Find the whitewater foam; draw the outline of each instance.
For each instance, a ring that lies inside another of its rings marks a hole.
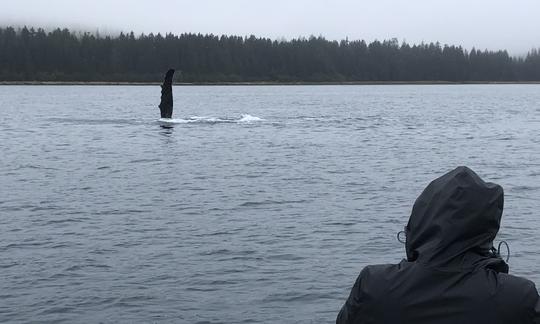
[[[158,119],[158,121],[159,123],[174,124],[188,123],[189,121],[190,120],[180,119],[165,118],[162,118]]]
[[[242,114],[240,120],[239,118],[238,122],[252,122],[261,121],[264,119],[254,116],[252,116],[248,114]]]
[[[169,124],[176,124],[199,123],[249,123],[254,122],[263,121],[263,119],[259,117],[254,116],[247,114],[243,114],[238,118],[224,118],[204,116],[192,116],[186,119],[178,119],[162,118],[158,119],[158,123]]]

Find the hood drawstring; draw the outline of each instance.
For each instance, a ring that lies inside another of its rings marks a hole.
[[[498,258],[503,259],[501,255],[501,245],[505,245],[507,250],[507,254],[505,262],[508,262],[510,258],[510,249],[508,243],[505,241],[500,241],[496,250],[494,246],[491,247],[490,252],[494,258],[495,257]]]
[[[502,256],[501,255],[501,245],[505,244],[507,252],[505,262],[508,262],[510,258],[510,249],[508,243],[505,241],[500,241],[497,248],[493,246],[491,247],[490,252],[492,256],[496,258],[502,259],[504,260]],[[397,232],[396,238],[400,243],[405,244],[406,242],[406,232],[407,231],[404,230]]]
[[[403,230],[398,232],[396,238],[397,236],[397,239],[400,243],[405,244],[406,242],[406,232]]]

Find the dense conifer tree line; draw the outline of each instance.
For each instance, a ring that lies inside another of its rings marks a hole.
[[[458,46],[442,45],[438,43],[411,45],[393,40],[372,42],[343,40],[339,42],[316,37],[279,41],[265,38],[192,34],[172,35],[154,34],[135,36],[133,32],[114,37],[85,33],[75,33],[63,28],[47,32],[42,29],[5,27],[0,29],[0,80],[9,81],[37,80],[42,81],[161,81],[164,73],[170,66],[181,71],[179,81],[190,82],[283,81],[287,82],[396,81],[540,81],[540,53],[534,49],[525,57],[518,58],[512,57],[505,51],[484,51],[473,49],[468,51]]]

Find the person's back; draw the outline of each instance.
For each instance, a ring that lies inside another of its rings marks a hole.
[[[531,281],[507,274],[508,265],[491,251],[492,244],[498,231],[503,207],[503,192],[500,186],[482,181],[473,171],[465,167],[459,167],[431,183],[415,202],[406,230],[406,247],[407,259],[396,265],[375,265],[364,268],[358,278],[348,299],[338,315],[336,323],[388,323],[392,324],[409,323],[421,324],[428,323],[490,324],[499,323],[540,323],[537,306],[539,299],[536,288]]]

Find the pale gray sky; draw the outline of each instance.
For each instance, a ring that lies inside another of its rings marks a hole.
[[[98,29],[103,32],[122,31],[174,33],[191,32],[261,36],[273,38],[294,38],[299,36],[322,35],[329,39],[364,39],[368,41],[395,38],[412,43],[436,41],[472,48],[507,49],[513,54],[521,54],[534,47],[540,47],[540,0],[534,0],[319,0],[175,0],[0,0],[0,25],[58,26],[91,31]]]

